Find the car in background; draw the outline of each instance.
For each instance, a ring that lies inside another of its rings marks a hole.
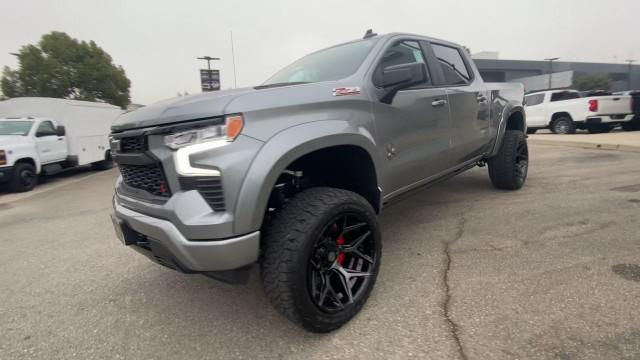
[[[602,133],[611,131],[616,126],[631,122],[634,118],[632,97],[627,95],[611,95],[587,97],[582,97],[577,90],[549,90],[526,94],[525,99],[525,108],[529,134],[535,133],[539,129],[549,128],[554,134],[573,134],[578,129],[587,130],[591,133]]]
[[[22,192],[31,190],[37,183],[38,175],[54,173],[66,168],[90,164],[96,170],[106,170],[113,166],[109,145],[110,124],[123,112],[119,107],[103,103],[40,97],[15,98],[0,102],[0,183],[6,183],[11,191]]]

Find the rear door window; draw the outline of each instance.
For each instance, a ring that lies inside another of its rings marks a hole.
[[[544,94],[531,94],[533,95],[529,95],[525,96],[525,105],[530,106],[538,105],[542,103],[544,99]]]
[[[469,83],[471,80],[471,73],[465,62],[459,49],[453,47],[432,43],[431,45],[444,76],[445,85],[463,85]]]

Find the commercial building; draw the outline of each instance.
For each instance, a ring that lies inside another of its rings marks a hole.
[[[488,82],[517,82],[521,79],[544,75],[548,76],[552,67],[553,74],[571,72],[573,77],[596,74],[607,75],[612,82],[611,91],[621,91],[635,89],[640,89],[640,65],[630,65],[626,63],[602,63],[582,62],[550,61],[520,60],[508,60],[498,59],[498,54],[494,52],[485,52],[472,55],[484,80]],[[558,74],[558,80],[567,79],[566,74]],[[570,84],[558,86],[555,81],[553,87],[561,87],[570,86]],[[526,89],[530,91],[538,89]]]

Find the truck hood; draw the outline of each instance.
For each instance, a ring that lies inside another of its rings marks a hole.
[[[13,149],[19,146],[27,145],[32,143],[31,138],[27,136],[15,135],[0,135],[0,150],[4,150]]]
[[[284,107],[296,104],[332,100],[332,88],[338,87],[337,82],[327,82],[292,85],[269,88],[243,88],[211,92],[183,97],[179,97],[166,100],[123,114],[113,123],[112,130],[116,132],[131,129],[142,128],[184,121],[213,117],[242,112],[259,110],[277,107]]]

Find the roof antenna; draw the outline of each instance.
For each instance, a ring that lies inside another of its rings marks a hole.
[[[373,32],[373,30],[372,29],[368,29],[365,34],[363,38],[363,39],[367,39],[371,37],[377,36],[378,34]]]

